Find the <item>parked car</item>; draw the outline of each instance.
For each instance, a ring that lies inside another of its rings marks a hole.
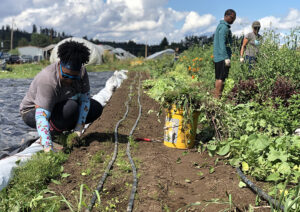
[[[2,70],[6,70],[6,61],[4,59],[0,59],[0,69]]]
[[[0,58],[1,59],[5,60],[5,61],[7,64],[11,55],[9,53],[3,52]]]
[[[33,59],[32,56],[28,55],[21,55],[20,58],[20,63],[31,63]]]
[[[20,57],[17,55],[11,55],[8,62],[10,64],[19,64],[20,62]]]

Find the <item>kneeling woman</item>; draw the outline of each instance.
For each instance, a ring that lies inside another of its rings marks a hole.
[[[36,75],[31,84],[28,91],[20,104],[20,111],[23,121],[29,126],[37,129],[42,144],[45,152],[53,150],[51,134],[66,131],[74,130],[80,136],[85,124],[92,122],[102,115],[102,105],[96,101],[90,98],[90,88],[88,75],[86,70],[83,65],[89,61],[90,51],[84,44],[73,41],[67,41],[59,46],[58,51],[59,62],[56,62],[48,66]]]

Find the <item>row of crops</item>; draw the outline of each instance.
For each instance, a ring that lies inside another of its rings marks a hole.
[[[300,50],[296,48],[299,31],[295,30],[288,36],[282,37],[271,31],[264,34],[264,41],[260,49],[258,60],[253,71],[249,73],[247,64],[241,64],[239,60],[239,48],[234,49],[229,77],[226,81],[221,100],[217,100],[213,98],[214,85],[215,81],[212,46],[195,46],[182,53],[175,63],[171,57],[166,57],[160,60],[150,62],[149,66],[151,70],[151,79],[144,81],[144,87],[148,95],[161,104],[162,108],[169,108],[173,105],[184,109],[185,122],[190,122],[194,111],[200,111],[198,131],[201,149],[206,150],[212,155],[218,155],[225,156],[233,167],[241,167],[244,173],[253,177],[257,180],[267,182],[266,190],[274,199],[280,199],[280,203],[287,209],[293,211],[300,211],[300,203],[299,183],[300,175],[300,137],[294,134],[295,130],[300,127]],[[284,41],[285,45],[279,45]]]

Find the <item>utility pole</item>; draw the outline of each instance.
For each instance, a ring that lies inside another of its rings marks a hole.
[[[13,48],[13,29],[14,23],[14,19],[12,19],[11,33],[11,37],[10,50],[14,49]]]
[[[146,41],[145,48],[145,58],[147,58],[147,43]]]

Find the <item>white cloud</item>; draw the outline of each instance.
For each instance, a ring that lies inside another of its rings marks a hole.
[[[159,42],[166,36],[175,29],[174,24],[177,22],[182,20],[185,16],[180,12],[175,11],[170,8],[164,8],[163,6],[168,1],[148,0],[134,0],[139,3],[135,4],[131,1],[127,0],[109,0],[107,3],[107,10],[101,15],[97,21],[97,25],[101,26],[101,32],[95,34],[95,38],[100,40],[104,40],[107,35],[111,35],[110,31],[111,32],[121,32],[125,35],[124,39],[134,40],[138,42],[149,42],[147,43]],[[119,38],[115,38],[118,40]]]
[[[258,19],[258,20],[261,24],[261,31],[263,31],[271,28],[274,29],[278,30],[280,32],[289,30],[300,26],[300,10],[294,9],[290,9],[289,12],[286,17],[282,17],[268,16]],[[245,19],[240,19],[239,22],[237,17],[237,21],[233,24],[232,30],[234,34],[239,35],[248,33],[252,31],[251,24],[253,23]]]
[[[61,1],[57,0],[51,0],[53,1],[45,0],[32,0],[32,3],[34,7],[47,7],[52,5],[56,3],[58,3]]]
[[[206,14],[202,16],[201,16],[197,13],[193,11],[191,11],[186,17],[185,22],[182,28],[182,31],[183,33],[191,31],[195,31],[199,29],[200,28],[207,27],[213,23],[215,22],[216,18],[210,14]]]
[[[295,21],[295,20],[299,21],[300,19],[300,11],[296,9],[290,9],[290,11],[288,15],[285,19],[287,21]]]
[[[274,27],[278,26],[277,27],[283,23],[280,22],[282,22],[280,18],[277,18],[273,16],[267,16],[269,17],[265,17],[259,20],[260,24],[261,22],[261,27],[262,29],[267,28]]]
[[[241,36],[239,35],[244,35],[252,31],[251,24],[253,23],[247,18],[241,17],[237,17],[235,21],[231,26],[231,31],[232,29],[233,34],[237,35]]]
[[[44,27],[53,28],[57,31],[81,37],[86,35],[90,38],[102,40],[121,40],[125,41],[134,39],[138,42],[159,42],[162,38],[175,30],[174,24],[179,21],[185,19],[185,13],[179,12],[165,6],[168,0],[107,0],[106,2],[102,0],[62,0],[64,1],[55,0],[50,3],[46,0],[33,0],[27,9],[24,5],[23,10],[18,12],[18,14],[0,19],[0,25],[4,25],[11,24],[12,18],[14,18],[15,25],[19,29],[31,32],[33,23],[38,27]]]
[[[211,13],[203,14],[199,14],[194,11],[177,11],[171,8],[166,8],[167,0],[67,0],[2,0],[0,11],[0,26],[11,25],[13,18],[17,28],[21,30],[32,31],[32,25],[34,24],[38,27],[44,27],[53,28],[58,32],[64,32],[71,35],[81,37],[86,35],[90,38],[98,39],[103,41],[107,40],[124,41],[133,40],[137,42],[159,43],[166,36],[170,42],[183,40],[186,35],[193,35],[210,34],[214,32],[218,23],[215,17]],[[284,17],[278,17],[272,16],[266,17],[262,17],[258,20],[262,23],[262,28],[267,27],[272,23],[272,27],[282,30],[286,30],[300,25],[300,10],[296,9],[290,9],[288,14]],[[235,22],[232,26],[233,33],[240,35],[251,31],[251,23],[255,20],[250,20],[238,16]],[[12,8],[10,11],[4,8]]]

